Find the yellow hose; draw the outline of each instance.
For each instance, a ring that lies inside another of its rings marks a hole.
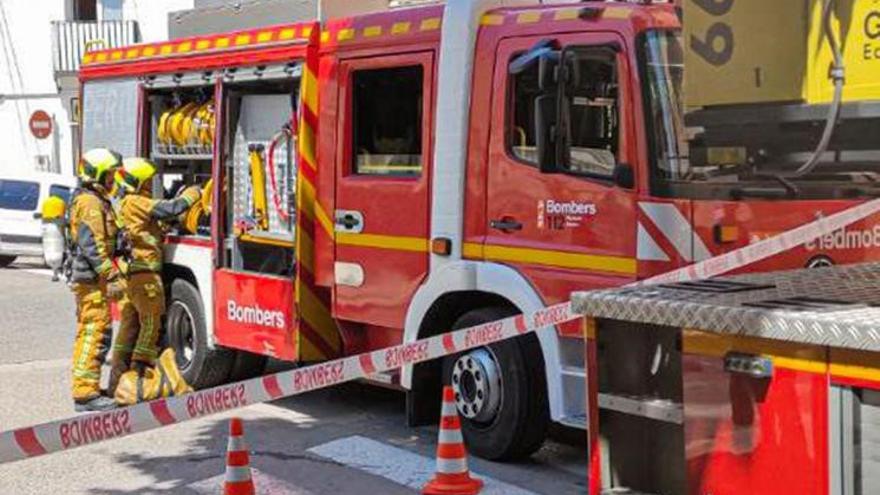
[[[269,231],[268,206],[266,188],[265,168],[263,154],[263,145],[251,145],[249,148],[250,167],[253,195],[254,208],[253,215],[256,222],[260,230]]]

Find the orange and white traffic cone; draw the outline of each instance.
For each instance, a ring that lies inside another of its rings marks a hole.
[[[255,488],[251,474],[249,462],[249,455],[243,434],[243,426],[241,418],[232,418],[230,422],[230,433],[228,443],[226,468],[226,472],[224,486],[224,495],[255,495]]]
[[[451,386],[445,386],[443,392],[443,399],[437,453],[437,471],[434,478],[425,485],[422,491],[423,495],[475,495],[479,493],[483,486],[482,480],[471,478],[467,463],[467,454],[462,436],[460,421],[455,403],[454,391]]]

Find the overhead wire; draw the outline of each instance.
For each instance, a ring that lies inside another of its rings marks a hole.
[[[16,53],[16,49],[13,36],[9,27],[8,19],[5,7],[2,1],[0,1],[0,45],[2,45],[4,57],[6,60],[6,66],[12,69],[8,72],[10,87],[13,93],[24,93],[24,82]],[[28,121],[26,116],[30,114],[30,108],[27,102],[16,99],[10,102],[14,105],[19,124],[18,127],[18,133],[22,144],[22,148],[25,153],[30,153],[29,140],[25,128],[25,123]],[[23,103],[26,111],[23,115],[21,108]]]

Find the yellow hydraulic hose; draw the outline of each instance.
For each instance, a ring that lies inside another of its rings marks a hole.
[[[260,230],[269,231],[268,206],[266,188],[265,166],[263,154],[264,148],[262,145],[249,145],[250,168],[253,194],[254,207],[253,216]]]

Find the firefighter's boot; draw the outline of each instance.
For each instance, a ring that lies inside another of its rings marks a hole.
[[[117,405],[114,399],[103,395],[101,395],[92,399],[84,401],[75,401],[75,412],[97,412],[115,409]]]

